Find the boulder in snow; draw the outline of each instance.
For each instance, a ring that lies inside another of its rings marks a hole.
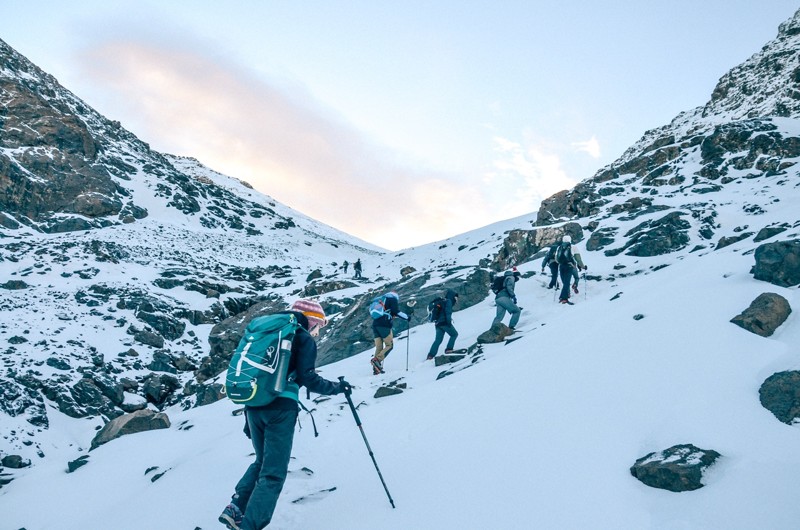
[[[788,301],[783,297],[775,293],[762,293],[751,303],[749,307],[740,314],[733,318],[731,322],[751,332],[764,337],[768,337],[772,335],[777,328],[786,320],[791,312],[791,308]]]
[[[721,456],[717,451],[700,449],[691,444],[680,444],[658,452],[653,452],[638,459],[630,469],[631,474],[646,485],[675,492],[681,492],[695,490],[703,487],[702,480],[703,472]]]
[[[148,409],[144,409],[118,417],[106,424],[92,440],[90,450],[92,450],[106,443],[122,436],[157,429],[170,428],[170,422],[168,416],[164,413],[157,413]]]
[[[755,250],[756,263],[751,272],[754,274],[755,279],[769,282],[782,287],[789,287],[800,284],[800,240],[794,240],[763,244]]]

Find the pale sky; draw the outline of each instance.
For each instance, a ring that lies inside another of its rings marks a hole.
[[[588,177],[618,157],[648,129],[665,125],[680,112],[706,103],[719,77],[757,52],[800,5],[787,0],[635,0],[488,1],[280,0],[80,1],[0,0],[0,37],[108,118],[117,120],[158,151],[194,157],[214,170],[250,182],[256,189],[309,216],[385,248],[398,249],[442,239],[501,220],[538,210],[541,200]]]

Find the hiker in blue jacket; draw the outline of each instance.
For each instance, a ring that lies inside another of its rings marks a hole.
[[[393,350],[393,318],[398,317],[404,320],[408,320],[408,316],[399,310],[399,296],[396,291],[391,291],[383,295],[384,312],[379,318],[373,318],[372,327],[374,335],[375,353],[371,360],[374,376],[383,373],[383,363],[386,357]]]
[[[331,395],[351,392],[351,385],[345,381],[333,382],[325,379],[316,373],[315,366],[317,354],[315,338],[327,321],[321,305],[313,300],[297,300],[289,312],[295,315],[300,326],[293,338],[288,374],[294,374],[294,379],[289,381],[285,391],[267,405],[260,407],[245,406],[245,432],[251,440],[255,453],[255,460],[248,468],[235,487],[235,493],[218,520],[232,530],[261,530],[270,523],[287,475],[293,440],[294,430],[298,415],[299,387],[304,386],[310,391],[324,395]]]
[[[521,275],[514,266],[513,270],[509,270],[504,273],[504,277],[503,288],[496,294],[495,303],[497,308],[496,315],[492,325],[502,322],[507,310],[512,315],[509,324],[509,329],[514,330],[519,320],[521,314],[521,310],[517,305],[517,300],[514,289],[516,281],[518,281]]]
[[[453,325],[452,315],[454,306],[457,302],[458,298],[458,293],[451,289],[448,289],[445,295],[445,299],[444,306],[440,312],[438,318],[434,321],[435,327],[435,339],[428,353],[427,360],[433,359],[436,355],[443,340],[446,332],[449,336],[448,342],[445,349],[445,354],[453,352],[456,340],[458,336],[458,332]]]

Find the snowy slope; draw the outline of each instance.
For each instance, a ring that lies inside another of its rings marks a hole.
[[[324,368],[321,375],[333,380],[341,374],[357,386],[354,396],[368,437],[398,509],[391,510],[351,415],[339,396],[316,406],[315,416],[322,435],[315,439],[303,413],[290,473],[272,528],[631,528],[794,528],[800,512],[795,501],[800,460],[797,427],[783,425],[758,404],[758,386],[772,372],[800,367],[796,351],[800,333],[796,313],[769,339],[757,337],[728,322],[764,289],[784,295],[795,308],[800,301],[798,290],[765,286],[747,274],[753,260],[733,246],[714,253],[677,260],[665,269],[615,282],[591,282],[571,308],[554,303],[541,275],[519,283],[524,338],[507,345],[486,345],[480,361],[437,382],[441,369],[422,361],[434,332],[430,326],[415,327],[410,336],[410,371],[405,371],[405,340],[386,361],[387,374],[376,378],[368,374],[369,352]],[[0,500],[12,513],[3,527],[37,529],[102,528],[113,522],[114,528],[217,528],[216,518],[252,453],[231,403],[224,401],[189,411],[169,410],[173,428],[120,438],[89,453],[89,464],[68,475],[64,463],[85,453],[96,422],[89,422],[46,448],[49,463],[18,477]],[[718,450],[724,457],[709,471],[704,489],[682,495],[646,487],[630,476],[628,469],[640,456],[680,442]],[[460,346],[470,345],[494,316],[491,301],[457,313]],[[376,400],[371,397],[379,384],[397,380],[409,384],[404,394]],[[590,269],[603,271],[614,263],[591,256]],[[291,502],[333,487],[337,490],[295,503]],[[538,262],[522,267],[523,272],[538,270]],[[167,472],[153,483],[154,474]]]

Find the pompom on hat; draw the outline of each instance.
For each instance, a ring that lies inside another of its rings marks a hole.
[[[322,306],[316,301],[305,299],[300,299],[293,303],[290,310],[301,312],[309,321],[309,329],[316,327],[324,327],[328,323]]]
[[[567,243],[571,243],[571,236],[567,235],[564,235],[562,238],[562,242]]]

